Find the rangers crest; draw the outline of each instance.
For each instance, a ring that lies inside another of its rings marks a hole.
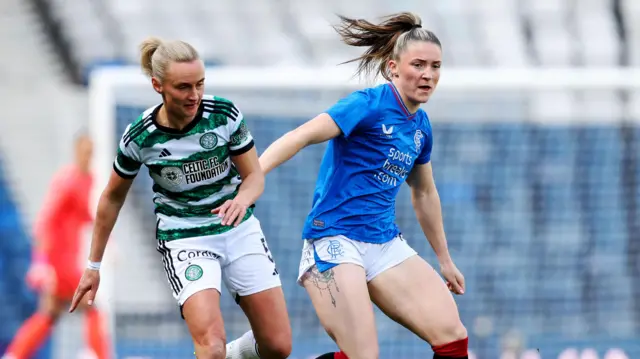
[[[414,143],[416,147],[416,151],[419,152],[420,152],[421,147],[422,143],[422,139],[424,136],[421,130],[417,129],[415,134],[414,137]]]

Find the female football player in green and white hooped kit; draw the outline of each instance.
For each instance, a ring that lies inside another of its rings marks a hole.
[[[150,79],[153,89],[162,96],[162,102],[146,110],[126,128],[120,141],[109,182],[100,197],[88,264],[77,289],[70,308],[72,312],[86,294],[92,302],[98,289],[100,263],[109,237],[133,180],[142,165],[146,165],[153,180],[157,245],[169,284],[193,339],[196,357],[202,359],[287,358],[291,351],[291,330],[280,279],[259,222],[253,214],[253,205],[264,190],[264,179],[252,137],[238,108],[230,100],[204,94],[205,68],[196,50],[184,41],[165,41],[150,37],[141,44],[141,66]],[[220,306],[220,292],[222,279],[251,323],[251,330],[227,346]]]

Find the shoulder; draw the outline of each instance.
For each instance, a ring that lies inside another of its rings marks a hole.
[[[234,102],[229,99],[222,97],[210,94],[204,94],[201,100],[203,104],[211,106],[222,107],[235,107]]]
[[[77,177],[78,170],[76,164],[67,164],[62,166],[54,172],[51,178],[51,187],[58,190],[71,186],[74,181]]]
[[[233,101],[226,98],[213,95],[207,95],[205,94],[202,98],[202,104],[205,112],[223,114],[235,119],[240,116],[240,112],[238,108]]]
[[[55,183],[59,183],[66,182],[67,179],[74,173],[75,167],[73,164],[65,164],[56,170],[53,174],[51,180]]]
[[[127,126],[123,134],[122,139],[123,144],[126,148],[131,143],[135,143],[139,145],[143,139],[147,137],[149,133],[153,132],[156,128],[153,124],[153,118],[156,114],[161,104],[156,105],[151,107],[142,112],[136,119]]]
[[[419,126],[422,130],[426,131],[430,134],[432,129],[431,127],[431,123],[428,114],[421,108],[420,108],[417,113]]]
[[[338,101],[332,109],[335,110],[340,110],[344,111],[345,108],[349,108],[349,113],[356,112],[365,117],[373,115],[380,112],[381,104],[381,100],[383,99],[384,89],[382,86],[376,86],[357,90],[352,92]]]
[[[364,102],[366,102],[370,109],[377,110],[385,96],[385,92],[388,91],[387,86],[383,85],[379,85],[374,87],[370,87],[353,92],[351,96],[355,96]]]
[[[205,94],[202,99],[203,117],[208,120],[215,122],[215,127],[227,125],[230,123],[234,123],[242,120],[243,116],[241,112],[235,104],[229,99],[213,95]]]

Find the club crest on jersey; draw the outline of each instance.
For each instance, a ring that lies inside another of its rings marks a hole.
[[[164,167],[160,172],[161,177],[163,181],[167,186],[167,187],[171,188],[179,186],[183,182],[184,178],[184,173],[180,168],[176,167]]]
[[[211,149],[215,148],[218,142],[218,139],[216,134],[212,132],[208,132],[208,133],[203,134],[200,138],[199,142],[202,148],[210,150]]]
[[[419,152],[420,152],[421,146],[422,145],[421,141],[424,136],[421,130],[417,129],[415,134],[414,137],[414,143],[416,147],[416,151]]]

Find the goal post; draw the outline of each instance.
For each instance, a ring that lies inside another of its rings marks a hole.
[[[518,351],[541,347],[554,359],[567,348],[596,350],[602,359],[609,350],[622,349],[629,357],[640,356],[640,347],[631,340],[639,334],[633,319],[640,318],[640,282],[626,265],[629,246],[639,226],[629,217],[640,213],[640,116],[640,68],[443,68],[437,89],[425,107],[434,128],[433,160],[451,252],[468,282],[467,295],[456,298],[469,333],[471,350],[485,357],[498,357],[509,342]],[[160,266],[160,256],[140,264],[128,256],[129,245],[153,246],[150,179],[136,179],[134,206],[129,205],[128,224],[113,236],[115,252],[108,249],[99,296],[109,315],[114,342],[122,356],[162,357],[169,354],[188,356],[189,343],[187,339],[167,345],[174,336],[185,335],[181,329],[164,330],[155,336],[140,334],[159,326],[182,327],[171,298],[144,307],[145,298],[170,297],[169,289],[156,293],[141,284],[139,288],[128,273],[135,271],[145,279],[166,282],[161,271],[146,266]],[[230,99],[243,113],[261,151],[274,139],[323,111],[352,91],[384,82],[356,77],[354,65],[330,67],[215,67],[206,69],[205,92]],[[281,273],[294,333],[294,358],[300,359],[334,348],[321,327],[303,291],[294,284],[301,247],[300,228],[308,211],[323,146],[306,150],[267,178],[267,186],[256,210]],[[134,120],[141,111],[161,101],[138,66],[98,68],[89,75],[89,130],[94,141],[95,204],[108,180],[123,124]],[[379,331],[389,333],[380,336],[381,356],[423,357],[430,350],[375,310]],[[397,222],[410,243],[432,265],[437,263],[414,218],[408,193],[402,189],[396,209]],[[248,327],[233,303],[223,306],[229,340]],[[139,256],[151,253],[140,248]],[[142,170],[137,177],[149,177]],[[126,288],[117,283],[130,281]]]

